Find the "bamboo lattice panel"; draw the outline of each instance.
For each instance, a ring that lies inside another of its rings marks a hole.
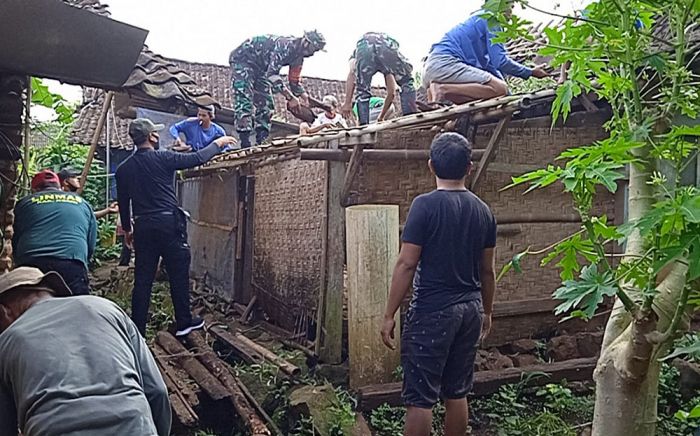
[[[259,167],[256,171],[254,261],[254,282],[266,292],[261,295],[266,312],[285,327],[292,328],[299,317],[306,318],[315,312],[320,287],[323,250],[323,221],[325,216],[326,162],[300,161],[296,159]]]

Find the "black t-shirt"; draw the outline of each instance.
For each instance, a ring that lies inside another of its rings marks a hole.
[[[402,236],[402,241],[423,247],[414,279],[414,291],[411,307],[415,311],[426,312],[441,310],[452,305],[480,298],[481,284],[479,274],[482,255],[485,248],[496,247],[496,221],[488,206],[470,191],[456,191],[436,190],[419,196],[413,201]]]

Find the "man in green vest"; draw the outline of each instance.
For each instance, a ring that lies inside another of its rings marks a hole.
[[[21,199],[17,204],[15,210],[16,217],[12,242],[13,246],[14,260],[16,266],[32,266],[44,272],[57,271],[68,285],[74,295],[89,295],[88,263],[96,247],[97,229],[96,219],[92,207],[82,197],[75,193],[62,191],[58,175],[51,170],[42,170],[34,176],[31,182],[32,194]]]

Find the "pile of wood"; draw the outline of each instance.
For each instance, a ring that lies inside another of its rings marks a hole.
[[[200,400],[192,385],[198,386],[199,390],[215,402],[228,402],[235,413],[244,422],[249,434],[256,436],[282,434],[246,387],[234,374],[231,367],[214,352],[202,333],[197,331],[189,334],[182,343],[168,332],[159,332],[151,348],[168,389],[174,416],[183,427],[192,428],[198,425],[201,420],[197,412]],[[226,346],[238,357],[247,363],[261,363],[265,361],[275,365],[288,376],[295,376],[302,372],[299,368],[242,334],[214,326],[208,331]],[[183,372],[187,375],[183,380]]]

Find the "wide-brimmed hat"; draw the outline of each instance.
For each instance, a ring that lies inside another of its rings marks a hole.
[[[56,296],[69,296],[73,294],[61,276],[57,273],[52,271],[45,274],[39,269],[31,267],[19,267],[0,276],[0,295],[17,288],[27,286],[27,287],[34,286],[44,288],[50,291]]]

